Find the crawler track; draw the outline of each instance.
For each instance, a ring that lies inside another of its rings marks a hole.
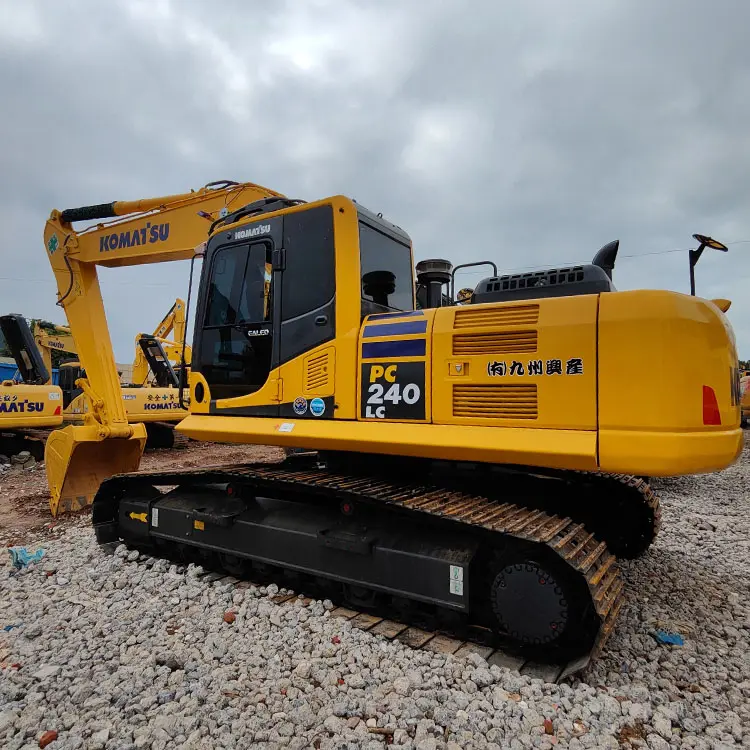
[[[151,422],[146,423],[147,437],[146,450],[171,449],[179,449],[187,447],[189,442],[189,438],[175,430],[176,423],[164,422]]]
[[[599,654],[612,631],[624,601],[624,586],[619,567],[605,540],[595,534],[583,520],[550,512],[557,498],[547,497],[549,509],[511,502],[435,484],[308,467],[291,457],[279,465],[260,464],[175,471],[160,471],[118,475],[103,483],[95,500],[92,518],[100,544],[113,543],[121,538],[127,543],[142,545],[142,541],[124,537],[117,525],[119,498],[155,487],[193,487],[197,485],[230,484],[257,496],[289,498],[304,502],[336,502],[379,507],[414,518],[471,529],[489,539],[522,544],[542,545],[585,583],[591,608],[595,611],[599,626],[591,636],[585,655],[579,654],[563,663],[528,656],[534,649],[507,649],[495,638],[493,643],[489,629],[475,622],[420,631],[416,641],[456,644],[456,651],[466,643],[476,643],[522,663],[543,661],[548,675],[554,670],[558,680],[579,670]],[[640,498],[639,508],[652,511],[654,522],[650,528],[654,534],[659,524],[658,500],[644,481],[631,477],[594,474],[577,475],[572,471],[552,478],[585,488],[582,496],[607,489]],[[404,622],[397,634],[413,630],[410,615],[385,606],[369,614],[338,596],[357,625],[369,624],[374,629],[384,619]],[[204,549],[158,540],[158,555],[180,559],[180,555],[199,553],[199,560],[210,567],[221,565],[221,556]],[[524,488],[538,499],[550,477],[525,474],[510,487],[509,499],[526,497],[520,493]],[[273,578],[285,573],[277,568]],[[238,570],[224,566],[232,575]],[[649,544],[653,534],[646,534]]]

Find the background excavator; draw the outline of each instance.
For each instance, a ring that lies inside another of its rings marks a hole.
[[[136,361],[141,382],[125,384],[122,389],[122,395],[128,420],[134,423],[145,423],[147,432],[147,448],[161,448],[184,447],[188,439],[174,432],[175,424],[187,415],[187,410],[180,405],[179,386],[179,377],[171,366],[171,358],[179,357],[183,347],[174,342],[153,335],[139,334],[136,338]],[[85,371],[77,359],[77,348],[69,327],[36,322],[32,331],[34,342],[41,353],[46,369],[52,372],[52,351],[68,353],[72,358],[59,364],[59,385],[62,391],[64,423],[81,424],[84,414],[91,410],[89,398],[78,384],[79,379],[85,378]]]
[[[132,384],[138,386],[159,384],[157,375],[153,372],[152,365],[147,356],[148,349],[144,350],[141,340],[152,338],[159,341],[166,356],[178,377],[184,366],[187,374],[191,362],[192,352],[192,347],[185,343],[186,335],[186,304],[184,300],[178,298],[165,316],[149,337],[144,334],[137,334],[135,341],[135,355],[132,371]]]
[[[0,316],[0,323],[7,348],[15,360],[22,382],[4,381],[0,387],[0,454],[8,456],[27,450],[39,461],[44,457],[44,446],[50,430],[66,424],[80,423],[90,407],[86,396],[76,382],[85,375],[79,362],[73,359],[59,363],[59,385],[52,385],[53,351],[77,357],[77,350],[69,328],[39,321],[30,329],[24,316],[11,314]],[[132,422],[147,424],[147,448],[164,448],[181,447],[187,444],[188,438],[174,431],[174,427],[188,412],[180,405],[178,375],[169,367],[170,359],[181,355],[182,346],[172,341],[142,334],[135,340],[147,375],[154,370],[153,380],[143,387],[125,385],[122,394],[128,419]],[[190,357],[190,346],[185,350]],[[174,305],[184,304],[180,299]]]
[[[32,333],[24,317],[19,315],[11,314],[0,316],[0,328],[7,347],[14,359],[22,381],[6,380],[0,382],[0,454],[8,457],[26,450],[37,460],[43,459],[45,442],[50,430],[63,425],[63,401],[61,388],[51,383],[51,371],[45,364],[40,352],[34,344]]]
[[[135,338],[135,352],[130,378],[122,382],[126,386],[136,386],[157,385],[158,376],[152,370],[153,359],[147,356],[150,352],[147,347],[145,353],[140,341],[154,339],[158,340],[166,357],[178,375],[181,364],[186,320],[184,300],[178,298],[157,326],[152,334],[138,334]],[[34,341],[41,353],[44,364],[50,374],[53,369],[53,351],[69,355],[64,364],[68,366],[77,363],[77,350],[68,326],[60,326],[46,321],[36,320],[31,331]],[[192,351],[190,345],[184,344],[184,355],[188,368],[190,363]]]
[[[239,575],[287,578],[294,589],[408,621],[431,622],[453,634],[477,628],[506,649],[557,667],[561,676],[579,670],[602,648],[624,601],[624,584],[615,557],[634,558],[651,545],[660,524],[658,500],[642,477],[718,471],[734,462],[742,449],[737,361],[733,330],[719,307],[709,300],[661,290],[616,291],[611,279],[618,243],[602,248],[595,263],[519,275],[487,277],[460,306],[444,291],[453,274],[448,261],[422,262],[415,273],[410,238],[404,230],[342,195],[304,203],[251,183],[226,182],[181,195],[51,212],[43,236],[63,307],[88,376],[84,385],[95,407],[82,425],[57,430],[47,444],[46,463],[53,515],[93,503],[92,521],[99,544],[127,543],[169,557],[200,560]],[[126,418],[97,276],[97,265],[119,266],[202,258],[193,337],[189,412],[178,431],[200,440],[312,449],[313,456],[290,456],[278,464],[250,464],[156,472],[138,472],[146,431]],[[72,223],[116,219],[77,233]]]

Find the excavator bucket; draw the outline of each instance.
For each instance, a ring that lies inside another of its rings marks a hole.
[[[45,463],[50,495],[50,509],[53,516],[79,510],[92,504],[101,483],[114,474],[137,471],[146,441],[146,430],[144,424],[134,424],[132,437],[103,439],[99,434],[99,427],[92,425],[73,425],[52,432],[48,437],[45,450]]]

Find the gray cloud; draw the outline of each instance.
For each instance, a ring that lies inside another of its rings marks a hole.
[[[750,6],[689,1],[601,0],[510,2],[333,2],[222,3],[220,13],[192,0],[49,3],[0,1],[0,87],[5,115],[0,122],[0,211],[4,233],[0,270],[2,309],[63,322],[40,237],[50,209],[178,192],[218,179],[252,180],[306,200],[343,191],[410,231],[417,258],[446,257],[457,263],[491,257],[504,270],[588,260],[603,243],[619,237],[622,256],[615,273],[617,287],[687,289],[687,252],[693,232],[708,233],[726,242],[750,240],[748,164],[750,62],[745,49]],[[177,263],[102,272],[108,316],[118,361],[131,359],[134,334],[152,328],[177,295],[186,296],[187,263]],[[750,295],[742,294],[750,279],[750,241],[730,245],[730,254],[706,253],[698,269],[698,292],[734,299],[730,314],[744,358],[750,356]],[[466,274],[459,280],[472,286],[481,276]]]

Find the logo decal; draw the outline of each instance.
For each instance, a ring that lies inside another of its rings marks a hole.
[[[425,362],[384,363],[363,363],[361,385],[361,416],[366,419],[424,420],[426,414],[425,391]]]
[[[305,414],[307,410],[308,406],[306,398],[301,397],[297,397],[293,403],[293,409],[296,414],[301,416]]]
[[[269,233],[271,232],[271,224],[265,224],[263,225],[257,225],[251,228],[235,231],[234,236],[234,240],[245,239]]]
[[[505,361],[488,361],[487,366],[487,375],[491,377],[520,376],[563,375],[582,375],[584,371],[583,358],[568,358],[563,368],[563,359],[551,359],[544,361],[540,359],[528,361],[526,370],[523,362],[514,360],[509,364]]]
[[[54,252],[58,249],[59,241],[57,235],[53,234],[50,238],[47,244],[47,248],[50,255],[54,254]]]
[[[33,412],[44,413],[44,401],[32,401],[28,399],[17,400],[15,395],[11,401],[9,396],[6,395],[2,403],[0,403],[0,413],[29,413]]]
[[[100,252],[105,252],[142,245],[166,242],[169,237],[170,227],[169,223],[154,224],[147,222],[144,227],[134,229],[122,232],[116,232],[100,237]]]
[[[56,392],[50,392],[48,395],[49,400],[60,400],[60,393]]]
[[[325,402],[320,398],[316,397],[310,401],[310,411],[313,415],[317,417],[323,415],[325,411]]]
[[[181,408],[178,402],[157,403],[155,402],[153,403],[148,403],[144,404],[144,409],[149,410],[175,410]]]

